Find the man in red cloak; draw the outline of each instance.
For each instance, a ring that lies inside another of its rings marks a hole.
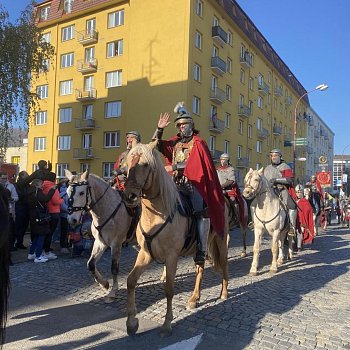
[[[298,210],[297,225],[297,243],[298,251],[302,250],[302,245],[312,243],[314,238],[315,232],[312,207],[310,203],[304,196],[303,188],[301,185],[297,185],[296,190]]]
[[[170,124],[169,119],[169,113],[161,114],[158,123],[158,127],[152,139],[158,139],[158,148],[165,157],[166,161],[166,170],[172,174],[174,179],[180,190],[184,191],[190,198],[197,219],[198,239],[197,252],[194,260],[197,265],[204,264],[207,246],[208,236],[211,224],[216,232],[222,236],[224,232],[224,199],[214,163],[207,145],[205,141],[199,137],[198,132],[194,127],[193,119],[185,108],[182,102],[177,104],[174,110],[177,114],[175,121],[176,126],[179,132],[176,136],[168,140],[161,140],[164,128]]]

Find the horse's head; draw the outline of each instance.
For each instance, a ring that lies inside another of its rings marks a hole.
[[[90,198],[90,187],[88,182],[89,172],[85,170],[84,174],[74,175],[66,168],[65,174],[69,181],[69,185],[67,189],[68,203],[68,215],[67,219],[69,224],[73,227],[80,223],[83,213],[88,210]]]
[[[141,195],[151,189],[152,181],[152,168],[154,168],[154,164],[152,152],[153,148],[156,146],[156,142],[146,145],[140,143],[136,145],[129,151],[126,162],[128,171],[127,179],[125,183],[125,189],[123,193],[123,199],[125,203],[128,207],[136,207],[139,203]]]
[[[253,170],[251,167],[245,177],[244,183],[245,187],[242,194],[245,198],[249,200],[254,198],[260,192],[262,185],[263,168],[262,168],[258,170]]]

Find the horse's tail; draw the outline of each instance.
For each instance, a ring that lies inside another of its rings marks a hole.
[[[224,237],[219,236],[219,235],[214,232],[213,233],[214,236],[212,240],[210,240],[208,247],[208,254],[211,259],[214,270],[220,273],[224,273],[226,269],[227,263],[229,236],[227,233],[229,231],[225,230]]]
[[[7,312],[9,289],[9,247],[6,239],[1,242],[0,247],[0,349],[5,339],[5,329],[7,317]]]

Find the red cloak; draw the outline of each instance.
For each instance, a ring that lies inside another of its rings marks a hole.
[[[198,191],[207,205],[208,207],[208,212],[213,228],[219,235],[223,236],[225,224],[224,213],[224,199],[215,166],[207,145],[205,141],[195,134],[193,136],[194,144],[187,161],[184,171],[184,175],[188,178]],[[168,164],[172,164],[173,152],[174,145],[180,140],[180,136],[176,136],[169,140],[159,140],[161,146],[161,150],[165,157]]]
[[[305,244],[312,243],[312,242],[314,238],[315,231],[314,226],[312,206],[308,200],[304,198],[301,198],[301,199],[297,201],[298,207],[298,213],[297,228],[299,232],[302,232],[301,227],[303,227],[304,228],[303,233],[303,243]]]

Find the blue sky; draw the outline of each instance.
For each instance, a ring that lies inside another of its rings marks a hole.
[[[252,20],[260,31],[302,84],[307,91],[322,83],[329,85],[329,89],[322,92],[317,91],[310,94],[309,99],[312,107],[327,124],[335,134],[335,154],[342,154],[345,147],[345,154],[350,154],[350,144],[349,119],[350,109],[345,102],[350,102],[350,93],[348,89],[350,77],[350,0],[237,0],[238,3]],[[26,1],[0,0],[0,2],[9,12],[12,20],[16,19],[26,3]]]

